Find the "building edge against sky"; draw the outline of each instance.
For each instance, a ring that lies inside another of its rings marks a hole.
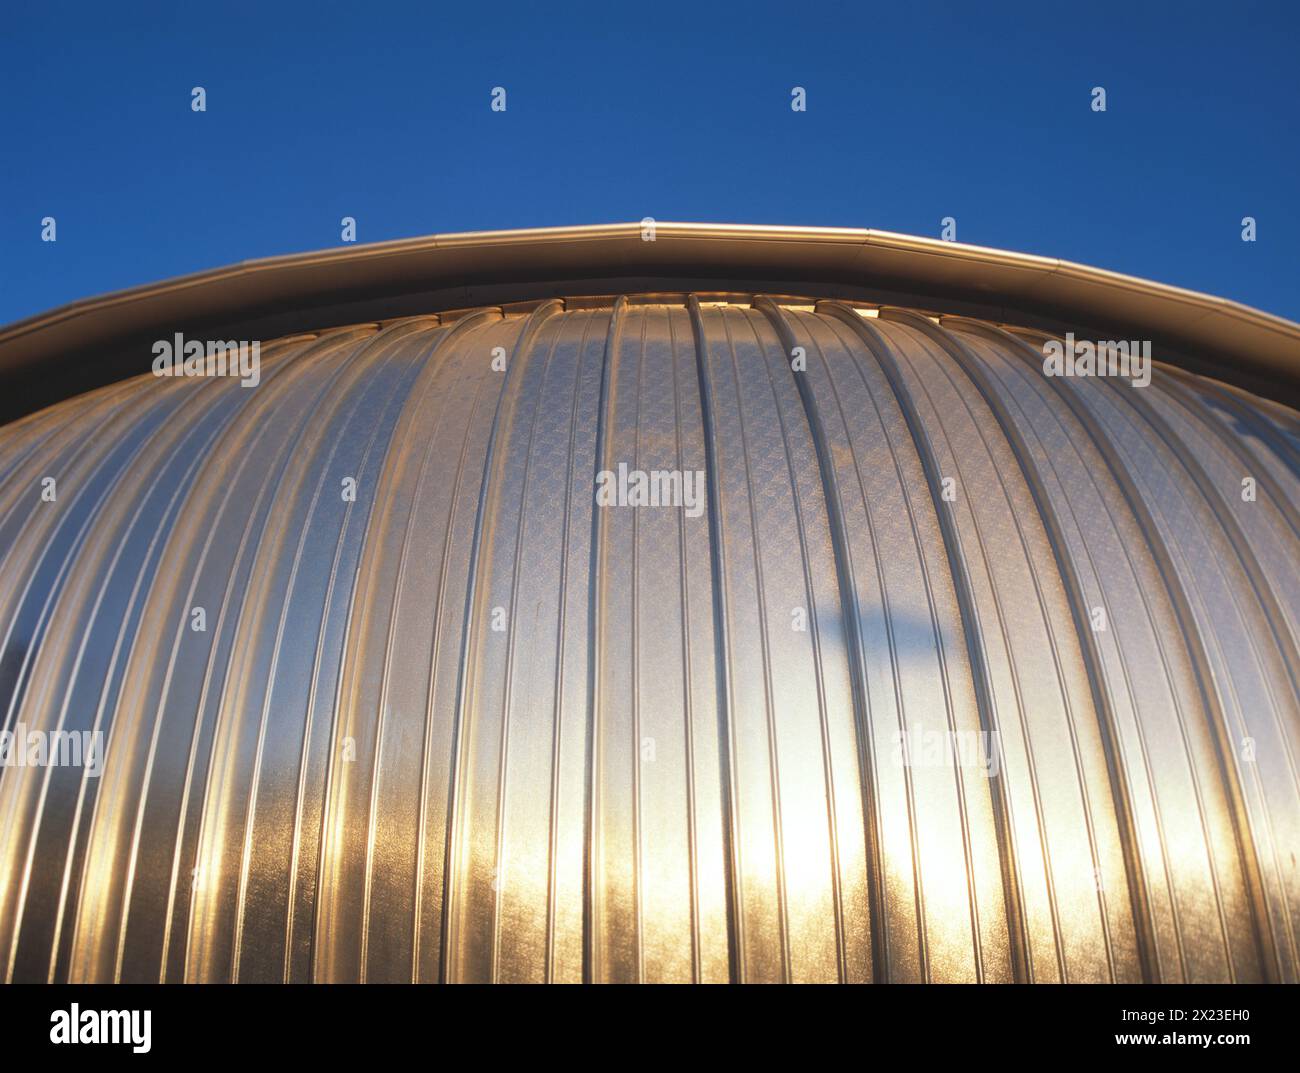
[[[104,734],[102,773],[49,765],[0,768],[0,953],[10,980],[1288,980],[1300,977],[1299,583],[1300,327],[1244,306],[1058,261],[869,231],[646,224],[427,238],[249,263],[70,305],[0,330],[0,369],[14,420],[0,433],[0,696],[7,728]],[[1150,343],[1149,385],[1116,376],[1044,376],[1044,352],[1074,336]],[[258,376],[153,377],[154,343],[174,339],[257,341]]]

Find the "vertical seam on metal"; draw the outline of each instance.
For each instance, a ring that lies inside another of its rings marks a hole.
[[[1238,852],[1252,912],[1252,926],[1262,969],[1269,980],[1278,979],[1277,956],[1263,930],[1267,912],[1258,856],[1240,782],[1227,758],[1231,751],[1225,712],[1221,708],[1207,653],[1187,595],[1164,540],[1138,488],[1091,411],[1057,377],[1044,377],[1089,435],[1111,471],[1143,533],[1180,624],[1215,746],[1221,781],[1229,799]],[[991,325],[986,329],[1014,342],[1013,352],[1019,354],[1032,368],[1041,370],[1041,356],[1022,338]],[[1225,936],[1225,952],[1231,967],[1231,952]]]
[[[1296,679],[1300,666],[1300,656],[1293,636],[1260,563],[1244,532],[1206,471],[1170,425],[1136,389],[1125,391],[1123,385],[1111,383],[1112,394],[1126,400],[1130,406],[1156,433],[1169,451],[1176,457],[1200,492],[1238,558],[1261,607],[1289,683],[1293,700],[1300,701],[1300,682]],[[1282,969],[1271,915],[1265,901],[1266,913],[1261,923],[1266,926],[1268,941],[1266,956],[1272,963],[1271,968],[1281,979]],[[1290,917],[1287,913],[1284,918],[1286,932],[1291,933]],[[1262,676],[1267,686],[1268,676],[1262,672]],[[1293,951],[1295,937],[1290,934]]]
[[[1026,441],[1009,410],[987,376],[978,358],[946,329],[926,321],[922,324],[907,320],[942,345],[979,392],[1000,427],[1020,469],[1037,508],[1063,584],[1077,636],[1101,735],[1113,800],[1119,816],[1118,830],[1125,859],[1130,908],[1135,923],[1140,972],[1145,983],[1153,980],[1156,961],[1149,897],[1136,843],[1136,827],[1126,779],[1119,767],[1116,749],[1118,730],[1109,693],[1103,683],[1101,655],[1088,622],[1085,596],[1075,565],[1069,554],[1060,521]],[[1114,965],[1109,928],[1105,929],[1106,948],[1113,977]]]
[[[421,740],[420,814],[417,825],[418,837],[413,919],[413,943],[412,950],[413,982],[418,982],[421,959],[421,926],[424,896],[424,865],[427,836],[426,823],[429,788],[429,745],[432,726],[432,706],[435,693],[439,660],[441,655],[445,601],[453,537],[453,527],[465,473],[470,439],[467,428],[462,440],[448,504],[442,551],[439,564],[439,579],[430,647],[429,667],[426,679],[426,700],[425,725]],[[449,346],[453,338],[466,333],[470,324],[476,328],[484,326],[492,313],[488,310],[481,310],[455,322],[443,346]],[[478,411],[487,379],[483,377],[475,388],[469,416],[470,426]],[[437,953],[440,972],[446,953],[440,948]],[[449,784],[455,772],[449,768]],[[444,825],[450,818],[444,814]]]
[[[198,747],[203,731],[202,713],[208,693],[213,685],[214,674],[225,673],[214,669],[212,662],[216,642],[206,656],[206,664],[191,741],[187,764],[185,787],[177,822],[177,840],[173,850],[173,869],[177,867],[186,844],[187,824],[194,767],[199,751]],[[352,340],[351,352],[343,359],[343,365],[331,375],[325,386],[321,387],[316,394],[316,399],[323,398],[353,364],[357,364],[371,348],[379,345],[382,335],[385,348],[380,350],[385,362],[389,359],[386,344],[392,341],[385,332]],[[197,852],[202,843],[206,810],[204,806],[210,786],[212,757],[216,746],[216,735],[220,720],[220,693],[212,724],[212,737],[207,746],[206,764],[198,799],[201,809],[195,820],[193,849]],[[193,908],[197,888],[192,884],[187,895],[186,932],[183,948],[179,955],[181,976],[187,973],[191,955],[188,925],[193,919]],[[204,566],[211,541],[211,536],[205,541],[203,555],[191,573],[190,586],[185,603],[187,607]],[[220,627],[230,595],[229,588],[234,574],[227,580],[222,599],[222,608],[217,620],[218,627],[213,637],[220,637]],[[184,626],[183,619],[174,636],[171,659],[173,665],[178,657]],[[227,509],[231,489],[229,487],[214,508],[216,515]],[[169,927],[174,903],[169,899]],[[173,666],[169,666],[166,681],[170,681]],[[234,570],[238,569],[239,556],[234,559]],[[174,886],[176,875],[174,870],[172,880]],[[164,946],[164,958],[168,949]],[[221,688],[225,690],[223,678]]]
[[[731,724],[731,676],[727,642],[728,630],[718,477],[711,383],[707,369],[707,344],[701,307],[697,296],[691,293],[687,300],[691,318],[699,385],[706,472],[705,497],[709,518],[714,629],[715,682],[718,696],[719,755],[723,813],[722,829],[726,859],[725,883],[727,906],[729,975],[733,983],[744,980],[743,922],[740,906],[738,847],[735,830]]]
[[[497,781],[495,801],[494,866],[498,881],[493,892],[490,952],[491,978],[494,983],[499,978],[501,905],[506,884],[500,881],[500,871],[504,858],[511,708],[514,694],[514,672],[518,631],[516,623],[525,528],[528,520],[528,493],[533,461],[533,448],[543,402],[562,328],[554,333],[546,349],[528,428],[528,436],[524,457],[524,470],[520,490],[520,506],[511,564],[508,612],[512,625],[507,635],[505,664],[502,673],[501,724],[497,760]]]
[[[68,907],[67,900],[76,851],[86,790],[85,776],[80,781],[76,807],[69,828],[62,879],[52,927],[52,938],[47,971],[47,982],[55,982],[61,939]],[[164,554],[171,529],[167,528],[151,536],[149,548],[137,572],[128,606],[143,608],[152,587],[152,580],[146,583],[143,571],[152,557],[155,562]],[[186,468],[181,487],[173,491],[164,514],[176,517],[193,487],[198,458]],[[116,665],[124,644],[128,658],[135,633],[129,640],[120,632],[126,628],[123,621],[116,637],[109,678],[102,687],[93,726],[97,730],[102,721],[105,690],[112,677],[111,668]],[[241,407],[235,406],[208,435],[202,453],[222,435],[241,411]],[[35,846],[48,787],[48,777],[32,826],[32,845]],[[19,932],[26,905],[25,900],[14,909],[14,931]],[[126,526],[127,532],[139,524],[140,507],[136,508]],[[70,699],[73,683],[68,681],[60,707],[65,709]],[[197,406],[207,405],[206,395],[196,393]],[[62,728],[66,714],[66,710],[59,715],[58,728]],[[104,598],[102,585],[95,606]],[[176,448],[187,439],[183,435],[175,443]],[[125,658],[121,664],[123,677],[126,665]],[[187,403],[180,403],[177,408],[178,413]],[[150,439],[158,437],[159,430],[155,430]],[[122,683],[119,679],[117,691],[120,695]],[[122,904],[129,904],[125,897]]]
[[[374,817],[379,779],[385,705],[387,700],[393,631],[400,601],[404,571],[400,568],[386,632],[383,667],[376,725],[374,754],[371,763],[371,783],[367,813],[367,839],[359,965],[359,978],[365,982],[367,969],[372,866],[374,846]],[[237,935],[234,964],[238,965],[242,938],[248,862],[252,836],[258,778],[255,773],[260,770],[262,745],[273,683],[273,672],[265,691],[254,778],[250,782],[248,811],[241,871]],[[322,473],[298,543],[292,572],[288,580],[271,664],[272,672],[277,662],[288,608],[306,536],[324,480]],[[432,360],[447,336],[440,332],[434,339],[425,342],[427,349],[418,360],[425,362]],[[400,556],[400,565],[405,565],[411,536],[410,519],[408,514]],[[394,432],[401,412],[410,402],[409,390],[402,400],[394,424]],[[420,465],[421,478],[430,457],[427,446]],[[365,458],[369,458],[374,443],[368,443]],[[392,445],[391,441],[383,448],[385,459]],[[423,333],[402,337],[402,343]],[[380,505],[375,496],[372,509]],[[439,408],[439,422],[444,410]]]
[[[587,363],[587,349],[595,313],[589,311],[585,315],[575,356],[572,406],[570,410],[566,468],[568,475],[565,489],[563,531],[558,589],[558,619],[552,724],[551,772],[547,852],[547,896],[546,933],[543,978],[548,983],[553,981],[555,968],[556,864],[560,842],[559,804],[561,797],[561,767],[563,739],[563,726],[570,548],[576,472],[578,413],[583,391],[583,373]],[[588,603],[592,582],[592,573],[589,569],[588,582]]]
[[[604,575],[604,511],[596,499],[599,473],[607,467],[610,433],[611,408],[615,402],[615,383],[622,326],[627,304],[626,296],[619,295],[615,300],[610,313],[602,362],[591,494],[591,545],[589,551],[588,622],[588,670],[583,857],[583,983],[595,982],[600,967],[597,963],[596,908],[597,886],[593,878],[595,840],[597,836],[598,790],[595,774],[601,738],[598,732],[602,618]]]
[[[473,532],[462,630],[448,792],[449,796],[444,854],[440,980],[449,983],[453,952],[449,945],[454,924],[452,901],[454,886],[451,868],[456,843],[460,796],[463,737],[467,718],[466,705],[470,673],[469,662],[474,656],[473,640],[477,637],[475,607],[478,597],[483,527],[497,456],[498,434],[504,421],[512,418],[514,410],[510,395],[519,378],[516,371],[541,324],[564,307],[560,300],[552,299],[535,308],[527,317],[514,344],[489,432]]]
[[[629,699],[632,733],[631,778],[631,860],[635,980],[644,983],[643,886],[644,860],[643,843],[644,833],[642,795],[641,744],[641,699],[640,616],[641,612],[640,557],[640,510],[631,511],[628,646],[630,668],[629,683]],[[637,353],[633,391],[633,471],[639,471],[642,447],[642,413],[646,355],[647,320],[643,314],[640,318],[639,349]]]
[[[359,546],[358,567],[350,581],[345,624],[340,649],[340,670],[335,682],[330,731],[331,748],[326,767],[326,780],[321,799],[320,836],[317,847],[317,882],[314,892],[315,900],[312,913],[312,932],[311,975],[315,978],[322,908],[321,881],[324,871],[326,836],[330,805],[330,793],[335,778],[333,736],[341,724],[343,691],[345,682],[344,666],[352,633],[357,599],[363,572],[359,565],[365,550],[370,516],[369,512],[363,516]],[[405,336],[401,331],[409,322],[385,328],[357,349],[349,361],[358,363],[371,347],[381,343],[400,343]],[[358,474],[370,458],[378,430],[377,423],[368,436],[358,469]],[[348,503],[340,529],[340,537],[350,523],[356,503],[354,499]],[[383,356],[381,367],[392,361],[398,348],[386,346],[381,352]],[[213,740],[209,747],[208,769],[205,775],[205,798],[207,781],[211,776],[211,759],[216,740],[215,723]],[[359,397],[349,401],[345,408],[350,417],[362,402]],[[397,389],[395,384],[385,399],[385,406],[391,401]],[[191,891],[191,908],[193,903],[193,891]],[[331,591],[335,578],[331,577]],[[359,976],[365,971],[359,967]],[[315,668],[313,666],[313,689]]]
[[[308,965],[309,979],[316,979],[320,935],[321,879],[323,875],[330,801],[330,790],[334,780],[335,759],[334,736],[340,725],[341,708],[340,701],[344,684],[343,665],[341,661],[334,687],[334,701],[330,714],[329,750],[321,799],[320,827],[316,849],[317,863],[317,878],[313,893],[311,947]],[[340,661],[346,659],[361,571],[359,554],[347,600],[344,630],[340,645]],[[350,502],[345,510],[323,609],[328,611],[334,590],[339,552],[342,548],[342,536],[350,524],[354,503]],[[322,618],[312,672],[312,683],[309,695],[307,723],[304,728],[304,750],[310,723],[325,622]],[[357,361],[371,349],[409,322],[403,322],[382,330],[361,345],[350,360]],[[475,314],[461,319],[440,342],[444,343],[465,326],[481,323],[481,315]],[[355,399],[345,408],[349,419],[360,404],[360,399]],[[286,958],[291,957],[291,929],[286,941]],[[295,810],[299,809],[302,785],[300,776]],[[296,815],[294,841],[298,842],[300,822]],[[296,867],[290,878],[291,891],[296,884],[297,871]],[[291,895],[288,912],[292,921],[294,909]],[[363,553],[367,524],[361,531]],[[369,443],[362,459],[369,457]],[[305,750],[300,762],[300,770],[306,756]],[[391,357],[385,353],[385,363]]]
[[[862,635],[858,595],[855,587],[847,534],[841,508],[841,498],[830,455],[826,433],[805,375],[798,374],[787,361],[808,425],[817,458],[828,518],[838,592],[846,629],[854,723],[857,734],[860,775],[860,794],[864,811],[864,824],[873,980],[884,983],[888,978],[888,965],[883,942],[884,914],[882,900],[881,857],[878,821],[871,776],[872,768],[867,712],[865,672],[862,663]],[[785,315],[769,296],[756,296],[753,305],[771,320],[788,357],[796,343],[793,329]]]
[[[685,521],[683,512],[677,511],[677,519],[680,622],[682,633],[683,703],[686,770],[687,822],[690,905],[692,982],[700,982],[702,969],[699,892],[699,824],[696,779],[695,725],[696,715],[691,677],[691,629],[689,567]],[[682,397],[679,375],[680,362],[675,317],[670,309],[666,317],[670,342],[674,411],[674,454],[677,470],[685,471],[682,453]]]
[[[757,607],[756,623],[761,657],[765,721],[773,843],[776,858],[774,873],[779,927],[782,980],[789,981],[791,977],[788,886],[785,865],[786,858],[779,747],[774,705],[774,691],[772,679],[772,653],[767,620],[767,599],[762,556],[762,537],[754,505],[755,493],[745,418],[745,404],[742,392],[739,361],[728,315],[729,307],[719,309],[719,321],[726,340],[732,382],[736,390],[736,414],[745,483],[745,494],[751,541],[749,558],[754,569],[754,591]]]
[[[939,466],[915,403],[886,341],[880,333],[849,307],[833,300],[823,306],[854,330],[864,342],[887,379],[911,436],[924,472],[945,547],[971,669],[972,682],[982,728],[988,733],[996,732],[988,670],[985,659],[983,639],[976,619],[974,594],[951,513],[939,497]],[[1019,888],[1019,874],[1011,838],[1009,808],[1001,776],[996,791],[991,787],[990,797],[996,820],[1013,978],[1018,982],[1029,982],[1028,941]]]
[[[199,729],[197,722],[190,735],[191,741],[183,791],[176,823],[176,838],[172,851],[172,860],[163,936],[160,953],[160,983],[165,982],[169,964],[173,957],[171,941],[177,911],[176,887],[184,844],[188,800],[193,772],[194,755]],[[319,357],[319,352],[329,353],[336,350],[345,350],[339,343],[348,342],[352,353],[345,353],[341,360],[343,366],[331,378],[331,382],[341,375],[346,367],[358,359],[374,336],[361,335],[349,340],[333,337],[327,341],[318,339],[290,360],[296,363]],[[294,869],[289,882],[289,907],[286,918],[286,958],[292,945],[293,929],[293,899],[296,882],[297,844],[300,828],[300,818],[295,810],[293,863]],[[182,978],[187,951],[182,951],[180,969]],[[315,681],[308,699],[308,725]],[[189,919],[189,902],[187,898],[186,925]],[[333,573],[329,584],[333,586]]]
[[[837,980],[844,982],[847,974],[846,941],[844,926],[843,877],[837,808],[838,804],[832,759],[825,673],[817,597],[812,578],[809,560],[810,540],[804,518],[805,512],[794,463],[789,430],[777,388],[777,378],[772,375],[770,356],[750,314],[749,325],[755,336],[772,401],[777,427],[781,434],[784,469],[790,480],[791,502],[798,545],[804,596],[807,603],[807,623],[811,646],[813,675],[816,686],[817,713],[822,773],[825,789],[832,902],[836,949]],[[772,319],[758,310],[770,328],[776,328]],[[778,345],[788,352],[777,329]],[[788,371],[788,359],[782,358],[782,363]],[[757,296],[756,303],[764,296]]]

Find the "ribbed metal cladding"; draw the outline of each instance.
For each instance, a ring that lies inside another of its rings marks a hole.
[[[1300,418],[1293,412],[1157,362],[1152,384],[1042,376],[1042,336],[974,321],[826,302],[634,296],[357,326],[263,344],[261,381],[136,378],[72,399],[0,429],[0,697],[5,728],[104,730],[108,752],[99,778],[66,766],[0,768],[0,954],[9,980],[636,981],[1249,981],[1299,978]],[[596,506],[597,473],[629,470],[704,472],[704,508]],[[925,752],[926,741],[996,743],[996,765]]]

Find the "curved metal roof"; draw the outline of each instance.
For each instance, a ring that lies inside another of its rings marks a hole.
[[[560,297],[682,291],[799,294],[897,305],[1107,338],[1150,338],[1164,360],[1293,406],[1300,405],[1300,325],[1242,304],[1067,261],[875,230],[659,222],[649,242],[643,223],[438,235],[256,260],[79,301],[0,329],[0,422],[145,369],[151,342],[175,333],[258,339],[399,316]]]
[[[103,775],[60,766],[0,768],[0,949],[8,979],[65,980],[1297,980],[1300,917],[1297,640],[1300,615],[1300,418],[1284,407],[1160,363],[1146,389],[1105,378],[1043,377],[1041,332],[818,298],[647,295],[474,310],[301,334],[263,345],[261,384],[145,376],[110,385],[0,428],[0,700],[6,729],[105,731]],[[659,474],[677,506],[597,502],[602,476]]]

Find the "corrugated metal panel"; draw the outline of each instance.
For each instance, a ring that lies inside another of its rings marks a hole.
[[[0,768],[0,950],[7,978],[23,980],[1297,980],[1300,918],[1297,639],[1300,611],[1300,422],[1292,411],[1162,365],[1150,386],[1041,376],[1041,336],[968,320],[823,302],[703,302],[541,303],[526,314],[493,309],[296,336],[263,347],[262,383],[137,377],[0,428],[0,697],[6,729],[103,729],[109,742],[102,776],[67,767]],[[703,471],[706,508],[595,506],[597,472]],[[807,371],[791,372],[792,348],[805,348]]]

